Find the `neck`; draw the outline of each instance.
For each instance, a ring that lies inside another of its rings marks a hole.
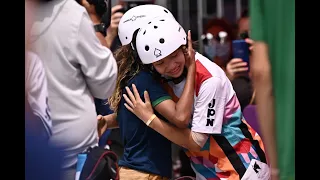
[[[188,69],[184,68],[183,73],[177,78],[173,78],[172,81],[174,84],[178,84],[184,80],[186,78],[187,74],[187,70]]]
[[[183,81],[185,77],[184,76],[180,76],[180,77],[174,79],[171,81],[175,84],[178,84]]]

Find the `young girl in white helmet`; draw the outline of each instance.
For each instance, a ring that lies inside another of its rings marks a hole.
[[[150,94],[150,97],[155,114],[165,120],[166,119],[180,127],[185,128],[187,127],[192,114],[191,107],[193,103],[193,97],[187,95],[194,92],[195,60],[189,58],[194,56],[194,52],[190,51],[191,56],[189,56],[186,48],[183,49],[183,58],[190,62],[180,67],[181,71],[185,66],[188,71],[187,76],[187,82],[184,90],[183,95],[177,103],[173,101],[168,92],[163,88],[161,83],[151,74],[150,66],[145,66],[139,59],[135,50],[135,36],[141,24],[145,24],[151,19],[158,16],[174,19],[172,15],[166,8],[156,5],[144,5],[135,7],[124,14],[120,21],[118,34],[123,46],[119,48],[115,54],[118,64],[118,77],[115,92],[109,100],[110,107],[114,110],[115,114],[102,117],[98,116],[98,120],[105,120],[106,124],[101,131],[107,128],[120,128],[120,134],[124,144],[124,152],[119,161],[120,171],[120,180],[126,180],[169,179],[172,173],[171,142],[160,134],[148,127],[137,117],[125,108],[124,104],[125,100],[122,96],[127,86],[131,87],[131,84],[135,84],[139,88],[141,96],[146,89]],[[184,32],[183,38],[187,38]]]
[[[246,122],[243,118],[239,102],[231,84],[223,70],[214,63],[197,52],[195,58],[196,68],[194,94],[188,95],[194,97],[193,114],[189,129],[182,129],[164,121],[154,113],[152,109],[148,92],[145,92],[143,96],[139,92],[139,87],[132,85],[133,91],[129,90],[123,95],[126,101],[125,106],[129,110],[142,120],[148,126],[161,134],[173,142],[185,148],[187,154],[190,158],[192,167],[196,174],[197,180],[212,179],[220,179],[237,180],[241,179],[260,180],[268,180],[270,176],[263,145],[259,135]],[[186,38],[184,30],[181,27],[174,19],[163,17],[152,19],[144,28],[139,29],[136,39],[136,46],[139,57],[144,64],[152,64],[156,73],[160,73],[165,78],[181,76],[185,61],[180,47],[186,45]],[[186,78],[178,78],[181,80],[172,81],[168,82],[174,93],[170,95],[180,98],[183,96],[182,91],[186,84]],[[140,96],[145,99],[141,100]]]

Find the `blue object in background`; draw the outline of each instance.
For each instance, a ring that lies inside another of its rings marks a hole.
[[[87,154],[85,153],[80,153],[82,154],[78,154],[77,161],[76,172],[76,176],[75,180],[79,180],[80,179],[80,175],[83,168],[85,162],[87,158]]]
[[[60,176],[61,172],[61,168],[63,160],[63,153],[60,148],[58,148],[53,145],[49,145],[47,139],[41,136],[37,128],[33,126],[35,121],[42,121],[31,112],[25,112],[25,180],[58,180],[62,178]]]

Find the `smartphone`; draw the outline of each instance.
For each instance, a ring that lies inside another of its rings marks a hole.
[[[233,54],[233,58],[239,58],[243,60],[243,61],[247,63],[249,69],[250,66],[249,65],[249,59],[250,55],[248,54],[250,54],[249,47],[248,43],[244,40],[240,39],[242,40],[236,40],[232,41]]]

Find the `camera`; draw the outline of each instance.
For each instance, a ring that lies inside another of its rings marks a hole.
[[[108,12],[111,14],[111,0],[88,0],[87,1],[89,4],[93,4],[95,7],[96,12],[98,16],[102,18],[103,15]]]
[[[95,6],[95,10],[97,14],[101,19],[102,23],[107,27],[109,27],[111,20],[111,0],[87,0],[88,3],[93,5]],[[81,5],[82,5],[81,0],[75,0]]]

